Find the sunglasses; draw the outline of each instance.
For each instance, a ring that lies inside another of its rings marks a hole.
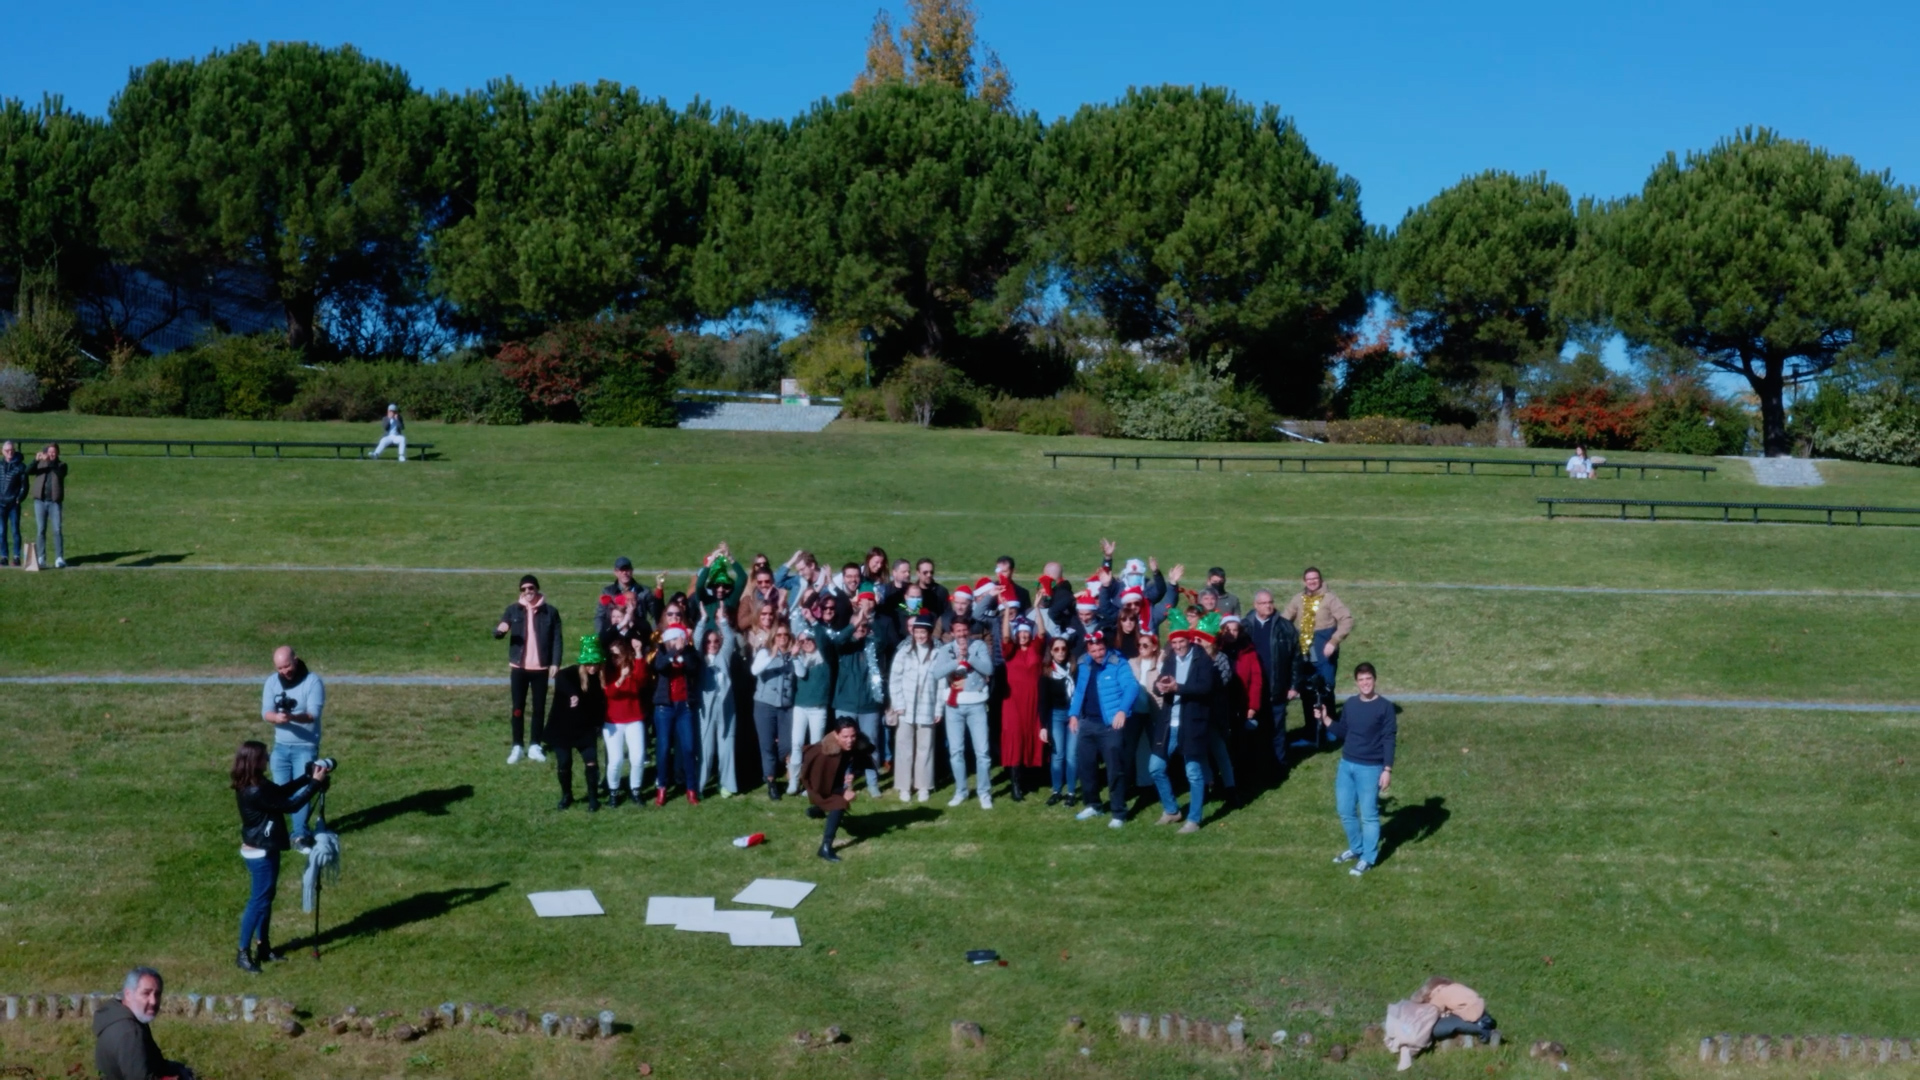
[[[537,592],[537,587],[529,585],[522,585],[519,591],[523,593]]]

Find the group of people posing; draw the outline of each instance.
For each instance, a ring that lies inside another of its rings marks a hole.
[[[1014,801],[1048,788],[1047,805],[1081,805],[1080,819],[1107,814],[1112,828],[1125,825],[1129,787],[1151,787],[1162,805],[1159,822],[1198,832],[1210,787],[1236,805],[1245,790],[1279,780],[1290,760],[1337,742],[1344,746],[1337,792],[1351,843],[1339,859],[1361,874],[1378,859],[1377,795],[1390,780],[1395,729],[1393,706],[1375,694],[1371,664],[1354,669],[1359,695],[1340,707],[1333,697],[1340,645],[1353,632],[1353,615],[1311,567],[1284,606],[1262,589],[1245,612],[1217,566],[1197,589],[1183,586],[1184,566],[1162,573],[1156,559],[1115,561],[1115,544],[1104,540],[1098,571],[1077,584],[1050,561],[1030,588],[1015,581],[1016,560],[1002,555],[992,575],[952,585],[938,581],[934,560],[892,560],[880,547],[834,571],[803,549],[778,566],[762,554],[742,565],[722,543],[682,592],[667,593],[664,573],[646,585],[623,556],[597,602],[593,629],[569,649],[559,613],[528,574],[493,631],[508,643],[512,743],[508,764],[556,753],[562,810],[574,805],[573,758],[583,759],[586,807],[665,804],[675,788],[695,805],[716,781],[723,799],[742,791],[741,735],[751,731],[768,799],[805,791],[830,823],[820,854],[832,859],[832,833],[859,783],[876,799],[888,774],[900,802],[927,802],[938,787],[939,743],[955,789],[947,805],[992,808],[994,743]],[[1302,728],[1289,738],[1287,714],[1300,700]],[[1182,812],[1175,783],[1182,778],[1190,796]]]

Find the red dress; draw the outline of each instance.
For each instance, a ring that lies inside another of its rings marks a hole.
[[[1003,643],[1008,694],[1002,706],[1001,757],[1003,766],[1039,767],[1045,764],[1044,745],[1041,741],[1040,682],[1046,657],[1046,639],[1036,634],[1024,650],[1011,638]]]

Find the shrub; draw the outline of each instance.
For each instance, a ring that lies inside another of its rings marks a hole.
[[[10,411],[25,412],[35,410],[42,404],[43,398],[38,378],[31,370],[13,366],[0,366],[0,406]]]
[[[517,424],[524,421],[524,403],[517,389],[506,380],[493,360],[468,354],[457,354],[437,362],[421,364],[351,361],[308,373],[293,401],[282,413],[283,419],[369,421],[380,419],[388,403],[400,404],[403,415],[415,419],[492,424]]]
[[[1378,445],[1428,445],[1429,425],[1399,417],[1372,416],[1353,420],[1328,421],[1327,425],[1328,441],[1334,443]]]
[[[1644,400],[1623,400],[1609,387],[1593,387],[1565,393],[1543,402],[1530,403],[1520,409],[1516,417],[1528,446],[1565,447],[1583,445],[1596,449],[1632,449],[1637,446],[1644,426],[1648,403]]]
[[[859,420],[888,420],[887,410],[882,392],[876,389],[862,387],[848,391],[841,395],[841,416],[846,419]]]
[[[1355,382],[1356,371],[1350,371],[1348,383],[1343,385],[1341,396],[1345,399],[1347,415],[1351,417],[1391,417],[1431,423],[1437,419],[1443,403],[1443,393],[1440,381],[1414,360],[1398,360],[1381,369],[1366,372],[1366,377]]]
[[[971,389],[956,370],[942,361],[927,357],[913,357],[883,383],[883,398],[889,418],[897,422],[914,422],[923,427],[931,426],[938,414],[951,411],[952,405],[965,404],[976,417],[980,409],[970,401]]]
[[[981,404],[981,426],[995,431],[1017,431],[1022,416],[1030,404],[1027,400],[999,394]]]
[[[39,384],[39,401],[35,407],[59,408],[65,406],[87,372],[87,361],[80,348],[77,317],[58,302],[58,292],[51,275],[36,272],[25,275],[17,289],[15,317],[0,334],[0,366],[30,372]]]
[[[741,391],[776,391],[782,378],[788,375],[790,357],[782,351],[776,338],[765,330],[751,330],[729,336],[694,333],[674,335],[678,371],[683,385],[705,388]]]
[[[1648,398],[1636,449],[1647,451],[1708,456],[1739,453],[1746,444],[1750,426],[1748,417],[1734,406],[1718,400],[1696,383],[1688,381],[1659,389]]]
[[[233,335],[209,335],[181,354],[190,365],[202,365],[212,371],[218,399],[214,414],[232,419],[255,420],[269,419],[292,398],[295,388],[294,374],[302,359],[300,352],[286,347],[280,334]]]
[[[1018,420],[1016,429],[1022,434],[1042,436],[1061,436],[1073,434],[1074,428],[1069,410],[1065,402],[1057,398],[1030,400]]]
[[[1111,408],[1103,401],[1087,392],[1071,391],[1062,397],[1074,433],[1085,436],[1105,437],[1117,432],[1117,421]]]
[[[820,325],[783,343],[781,350],[791,371],[811,396],[847,398],[848,392],[867,387],[867,366],[865,348],[853,327]]]
[[[1855,460],[1903,465],[1920,465],[1920,404],[1890,390],[1850,397],[1844,427],[1834,431],[1821,431],[1814,437],[1815,448],[1823,453]]]
[[[1113,409],[1119,433],[1129,438],[1182,441],[1225,441],[1244,433],[1246,417],[1221,399],[1226,380],[1212,379],[1197,371],[1187,370],[1176,375],[1167,386],[1130,401],[1114,402]]]
[[[670,337],[630,315],[560,324],[529,343],[508,342],[496,354],[500,369],[535,411],[554,421],[581,418],[603,426],[672,426],[677,422],[671,400],[676,361]]]

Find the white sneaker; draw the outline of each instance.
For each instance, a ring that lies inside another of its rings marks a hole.
[[[1082,821],[1089,820],[1100,815],[1101,811],[1098,807],[1088,806],[1082,809],[1075,815],[1075,819]]]
[[[993,806],[993,800],[990,792],[982,791],[979,795],[979,800],[980,806],[984,809],[991,809]]]
[[[1124,827],[1125,821],[1122,817],[1112,817],[1109,822],[1109,827],[1113,829],[1118,829]]]
[[[1359,877],[1363,876],[1372,866],[1364,860],[1360,860],[1349,871],[1350,876]]]
[[[56,569],[63,569],[67,568],[67,562],[62,558],[56,558],[54,565]]]
[[[899,801],[903,803],[910,803],[912,800],[912,792],[907,789],[899,789],[898,794]]]
[[[1358,857],[1355,851],[1348,849],[1333,858],[1334,865],[1340,865],[1352,861]]]
[[[543,762],[547,759],[541,746],[536,743],[529,746],[527,750],[527,756],[532,760],[536,762]]]
[[[520,745],[513,746],[507,759],[507,764],[511,765],[516,764],[522,760],[523,750]]]
[[[797,779],[790,779],[786,792],[787,795],[793,795],[797,794],[799,790]]]
[[[962,805],[967,801],[968,793],[965,788],[960,788],[949,802],[949,807],[958,807]]]
[[[916,793],[917,802],[922,803],[927,803],[930,799],[930,792],[926,790],[921,790]]]

